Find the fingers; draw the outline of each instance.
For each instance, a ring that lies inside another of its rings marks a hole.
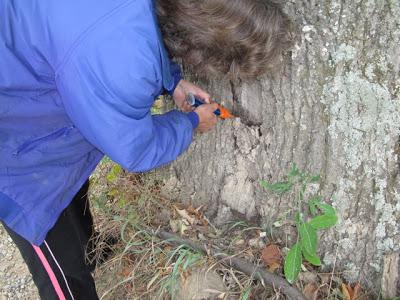
[[[215,116],[214,111],[216,111],[219,107],[220,106],[216,103],[213,103],[209,104],[205,104],[200,106],[205,108],[203,109],[208,112],[206,113],[213,114],[211,115]]]
[[[183,111],[186,112],[190,112],[194,110],[195,108],[185,101],[184,101],[181,106],[182,107],[178,107]]]
[[[219,105],[216,103],[211,103],[210,106],[212,109],[214,111],[218,109],[219,109]]]
[[[196,97],[197,96],[202,99],[205,103],[211,103],[211,96],[207,93],[201,89],[199,87],[196,93]]]
[[[208,131],[212,129],[217,122],[217,118],[214,112],[217,108],[218,110],[218,105],[214,103],[212,104],[205,104],[198,107],[195,111],[198,114],[199,118],[199,122],[198,131],[203,133]]]
[[[184,94],[191,93],[201,100],[206,103],[211,103],[211,97],[208,93],[198,86],[190,82],[185,80],[181,80],[179,83],[179,87],[186,92]]]

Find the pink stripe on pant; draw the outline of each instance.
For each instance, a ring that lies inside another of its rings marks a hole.
[[[43,265],[57,294],[60,300],[66,300],[66,299],[57,279],[50,265],[45,256],[40,248],[34,245],[32,245],[39,258]]]

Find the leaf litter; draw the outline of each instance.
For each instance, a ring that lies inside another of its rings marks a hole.
[[[190,277],[192,268],[205,267],[215,270],[228,290],[218,294],[216,299],[255,299],[285,299],[281,292],[273,287],[269,287],[251,277],[226,266],[223,261],[216,261],[211,257],[199,255],[184,247],[177,249],[141,230],[142,224],[154,228],[162,228],[198,242],[215,246],[237,257],[243,258],[283,277],[283,258],[288,250],[286,242],[269,233],[268,229],[241,220],[230,222],[219,228],[215,228],[204,215],[204,208],[184,205],[175,200],[165,198],[161,192],[161,182],[154,173],[143,175],[125,173],[108,160],[103,162],[91,178],[92,187],[90,196],[93,203],[97,230],[101,233],[97,240],[106,239],[110,236],[117,237],[120,241],[113,247],[114,256],[96,269],[96,277],[101,299],[174,299],[181,281]],[[352,300],[371,299],[362,294],[360,285],[345,285],[338,274],[333,277],[337,280],[330,284],[324,282],[324,274],[316,267],[305,261],[301,267],[307,271],[300,273],[300,277],[294,284],[310,299],[339,299]],[[332,280],[333,274],[327,273],[328,277]],[[283,228],[292,224],[282,224]],[[275,231],[282,229],[274,227]]]

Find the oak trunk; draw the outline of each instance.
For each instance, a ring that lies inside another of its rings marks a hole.
[[[383,270],[383,258],[400,250],[400,185],[399,181],[400,155],[399,137],[400,133],[400,2],[396,0],[362,0],[287,1],[286,8],[299,27],[298,41],[294,48],[283,60],[283,67],[275,77],[267,76],[250,84],[217,80],[201,83],[216,99],[220,99],[240,118],[222,122],[210,133],[196,136],[188,152],[169,167],[168,185],[180,193],[183,200],[206,205],[208,215],[218,225],[239,216],[274,228],[272,224],[289,211],[288,219],[293,217],[290,210],[298,206],[290,193],[279,196],[260,187],[260,180],[278,181],[283,179],[294,163],[307,172],[321,175],[321,182],[313,188],[337,209],[340,221],[336,228],[325,231],[320,237],[319,250],[325,269],[335,268],[346,271],[346,277],[351,280],[359,280],[378,290]],[[289,240],[289,246],[295,242]]]

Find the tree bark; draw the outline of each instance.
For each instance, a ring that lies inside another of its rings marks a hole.
[[[296,1],[286,2],[286,9],[298,25],[300,38],[293,50],[284,58],[283,67],[274,78],[265,77],[253,83],[234,83],[222,80],[203,82],[215,99],[224,99],[224,104],[241,118],[220,122],[210,134],[198,135],[188,151],[169,167],[168,185],[178,191],[184,200],[206,204],[208,214],[216,223],[222,223],[238,215],[265,224],[272,224],[285,212],[297,205],[289,195],[278,196],[261,188],[260,180],[277,181],[283,179],[290,169],[293,162],[311,174],[321,174],[321,182],[316,188],[337,210],[340,221],[334,230],[327,230],[321,237],[319,249],[325,268],[332,268],[336,260],[336,267],[345,270],[348,279],[362,281],[376,288],[383,269],[382,259],[385,254],[400,250],[400,186],[399,182],[400,152],[400,71],[400,5],[398,0],[352,1],[322,0]]]

